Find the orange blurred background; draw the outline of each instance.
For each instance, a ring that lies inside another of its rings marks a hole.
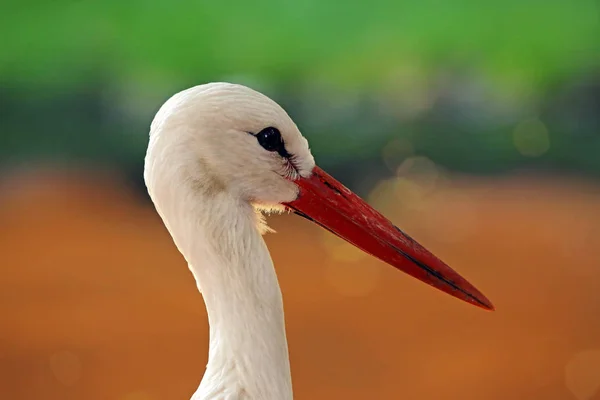
[[[269,222],[279,233],[266,235],[284,292],[295,396],[299,399],[549,399],[599,399],[600,339],[600,186],[591,181],[518,176],[489,179],[476,179],[433,172],[381,182],[368,199],[404,229],[471,280],[496,304],[497,312],[485,312],[438,292],[352,248],[332,235],[293,215],[272,217]],[[208,332],[204,306],[191,274],[152,207],[112,174],[44,172],[19,172],[2,181],[0,201],[0,253],[5,267],[1,276],[0,385],[1,399],[85,399],[152,400],[189,398],[200,381],[207,360]]]

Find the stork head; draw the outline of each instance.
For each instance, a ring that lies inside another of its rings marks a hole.
[[[154,191],[170,192],[169,184],[182,181],[208,196],[224,193],[258,207],[287,209],[321,226],[366,252],[428,284],[465,301],[486,309],[494,309],[490,301],[466,280],[336,180],[316,166],[306,140],[286,112],[276,103],[267,97],[245,86],[225,83],[213,83],[194,87],[174,95],[160,109],[151,125],[150,142],[146,159],[145,178],[151,197],[155,198]]]
[[[160,109],[151,126],[151,140],[164,142],[156,150],[171,146],[178,147],[180,167],[198,189],[210,192],[225,190],[234,196],[264,208],[278,208],[283,203],[294,200],[298,194],[298,186],[293,182],[299,178],[310,176],[315,164],[306,139],[302,135],[295,124],[282,107],[266,96],[245,86],[226,83],[211,83],[194,87],[174,95]]]

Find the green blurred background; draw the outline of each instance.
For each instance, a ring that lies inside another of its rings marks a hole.
[[[600,258],[600,183],[600,5],[597,0],[413,1],[187,1],[3,1],[0,14],[0,246],[3,273],[0,279],[0,310],[5,321],[0,333],[0,399],[188,399],[200,380],[206,360],[207,330],[203,305],[184,264],[148,200],[141,176],[150,120],[167,97],[187,87],[211,81],[232,81],[260,90],[284,106],[309,141],[317,162],[474,281],[498,306],[497,314],[482,314],[424,288],[288,215],[272,220],[280,235],[266,236],[281,278],[286,304],[295,391],[299,399],[365,398],[482,399],[600,399]],[[411,295],[426,299],[415,310]]]

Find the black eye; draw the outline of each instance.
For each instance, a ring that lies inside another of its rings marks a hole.
[[[257,133],[256,137],[260,145],[265,149],[272,152],[276,151],[280,153],[283,148],[284,151],[284,144],[280,132],[277,128],[272,127],[268,127]]]
[[[260,131],[259,133],[255,134],[248,132],[257,138],[258,142],[262,147],[268,151],[273,152],[277,152],[281,157],[289,159],[292,157],[287,151],[280,132],[277,128],[271,127],[267,127]]]

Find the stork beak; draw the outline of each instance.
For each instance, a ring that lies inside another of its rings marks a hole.
[[[393,224],[359,197],[318,167],[314,167],[311,177],[294,180],[299,187],[299,195],[297,199],[285,205],[297,214],[314,222],[366,252],[410,275],[446,293],[487,310],[494,310],[492,303],[479,291],[457,273]]]

